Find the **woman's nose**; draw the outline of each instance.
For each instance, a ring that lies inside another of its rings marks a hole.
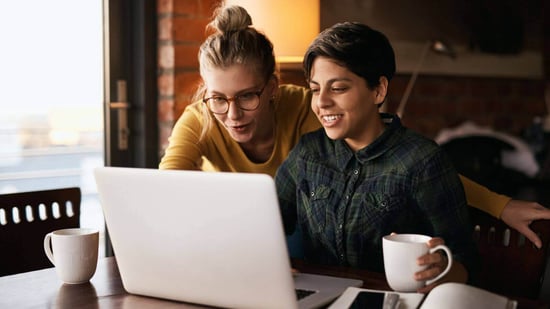
[[[234,100],[232,102],[228,102],[229,106],[228,108],[227,117],[230,119],[237,119],[242,116],[243,112],[239,107]]]
[[[332,98],[331,100],[330,94],[325,91],[321,89],[318,93],[315,104],[320,108],[326,107],[330,105],[332,102]]]

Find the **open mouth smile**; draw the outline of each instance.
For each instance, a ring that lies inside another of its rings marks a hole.
[[[320,116],[321,119],[323,123],[329,125],[333,124],[343,117],[343,115],[339,114],[332,114],[328,115],[324,115]]]

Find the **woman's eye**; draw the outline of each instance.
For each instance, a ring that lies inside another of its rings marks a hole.
[[[334,92],[342,92],[344,91],[348,89],[345,87],[333,87],[332,90]]]
[[[213,96],[215,97],[211,97],[211,101],[214,103],[222,103],[226,101],[227,100],[223,97],[219,97]]]
[[[244,101],[254,99],[256,95],[256,94],[251,92],[249,93],[245,93],[241,95],[240,95],[237,97],[241,100],[246,100]]]
[[[314,93],[318,93],[320,89],[316,88],[310,88],[311,92]]]

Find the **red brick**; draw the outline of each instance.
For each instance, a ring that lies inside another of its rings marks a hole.
[[[163,74],[158,77],[158,86],[159,94],[163,96],[173,96],[174,94],[174,76],[171,74]]]
[[[506,113],[512,111],[508,107],[511,105],[507,104],[503,104],[502,100],[497,99],[493,98],[490,98],[485,100],[486,109],[491,112],[495,111],[499,111],[502,113]]]
[[[173,39],[173,21],[171,17],[166,16],[159,19],[158,26],[158,33],[159,39],[160,41],[171,40]]]
[[[180,72],[176,73],[175,80],[175,85],[179,92],[194,93],[197,88],[197,85],[201,82],[201,78],[199,72],[189,71],[184,72]]]
[[[528,94],[533,95],[537,93],[543,94],[544,92],[544,82],[541,78],[541,80],[530,80],[520,81],[516,82],[517,87],[519,95],[523,95]]]
[[[157,5],[157,13],[162,14],[168,13],[172,13],[173,9],[173,1],[175,0],[158,0]]]
[[[174,2],[173,6],[174,8],[174,13],[177,14],[189,15],[194,16],[198,15],[199,11],[199,4],[200,0],[173,0]]]
[[[459,76],[419,75],[418,79],[405,111],[404,124],[418,132],[432,138],[442,129],[454,126],[468,120],[473,121],[479,125],[492,127],[496,130],[517,135],[532,122],[533,117],[547,114],[544,104],[544,80]],[[159,101],[160,139],[160,146],[163,150],[167,144],[167,137],[171,131],[172,121],[176,120],[190,102],[200,80],[197,58],[198,47],[206,38],[205,27],[212,17],[213,9],[219,4],[220,0],[158,0],[158,12],[163,15],[159,21],[159,68],[171,70],[170,61],[176,73],[161,74],[158,78],[160,97]],[[391,82],[386,104],[390,113],[395,112],[410,78],[410,74],[397,74]],[[301,70],[297,72],[280,72],[284,82],[301,83],[303,76]],[[172,51],[172,59],[170,59],[170,47]]]
[[[177,95],[193,95],[197,89],[198,86],[201,81],[200,75],[198,71],[196,72],[181,72],[176,74],[174,83]]]
[[[453,115],[459,112],[459,111],[461,104],[460,99],[459,101],[457,97],[452,98],[442,97],[437,99],[437,102],[435,108],[434,106],[434,110],[442,114],[445,114],[446,116]]]
[[[197,42],[202,43],[206,37],[205,32],[205,28],[209,21],[205,18],[193,18],[175,17],[173,21],[173,39],[178,42]]]
[[[160,69],[173,69],[174,67],[175,60],[174,59],[174,46],[170,45],[164,45],[159,47],[158,58],[158,64]]]
[[[387,95],[386,100],[386,101],[383,106],[384,106],[385,113],[386,112],[391,113],[395,113],[398,107],[399,101],[398,99],[394,99],[393,97],[388,97]]]
[[[172,99],[161,99],[158,104],[158,120],[164,122],[170,121],[174,121],[175,120],[174,115],[174,100]]]
[[[526,98],[525,98],[521,101],[522,111],[527,114],[543,116],[550,112],[546,110],[546,106],[544,101],[543,98],[538,98],[528,97]]]
[[[525,108],[524,100],[522,99],[515,99],[511,100],[508,98],[501,98],[502,105],[506,105],[506,108],[510,114],[515,115],[513,114],[518,115],[524,113],[525,113],[524,107]],[[495,110],[498,111],[502,111],[500,110]]]
[[[179,44],[174,46],[175,51],[175,68],[194,68],[198,70],[199,66],[198,57],[199,44]]]
[[[424,100],[420,100],[415,97],[410,96],[405,106],[403,114],[403,118],[408,117],[424,116],[433,112],[433,106],[434,106],[431,102]],[[395,113],[397,108],[393,109],[387,110],[391,113]]]
[[[389,90],[392,94],[402,96],[406,88],[406,86],[410,78],[410,75],[396,75],[391,81],[389,86]]]
[[[433,118],[429,117],[425,118],[415,118],[410,117],[410,118],[403,118],[403,124],[416,132],[433,139],[441,129],[445,127],[445,123],[443,117]]]
[[[174,112],[174,114],[176,117],[177,120],[181,115],[186,107],[191,103],[191,100],[187,99],[188,100],[183,100],[175,105]]]
[[[486,96],[491,95],[489,96],[494,96],[499,94],[498,83],[494,82],[496,81],[492,79],[479,79],[475,82],[471,83],[470,87],[471,89],[472,96]]]
[[[458,80],[455,78],[447,78],[445,84],[441,87],[444,87],[442,94],[446,97],[454,98],[459,97],[469,97],[470,95],[470,90],[469,83],[467,83],[467,81],[462,80]]]
[[[194,92],[193,94],[185,93],[180,93],[175,96],[175,102],[174,113],[175,119],[179,118],[186,107],[190,104],[194,102],[193,100],[194,98]]]
[[[419,76],[416,81],[411,94],[415,93],[419,96],[423,97],[426,96],[431,97],[436,96],[440,96],[444,95],[445,84],[447,83],[437,78],[426,76]]]
[[[521,130],[527,126],[530,122],[528,120],[522,119],[524,117],[519,117],[516,115],[508,115],[506,116],[502,116],[494,117],[491,127],[495,130],[519,136],[521,134]]]
[[[199,6],[199,15],[203,17],[211,18],[213,14],[213,11],[220,5],[221,1],[219,0],[201,0]]]
[[[486,113],[486,105],[484,101],[476,98],[470,98],[472,99],[465,100],[461,100],[459,105],[458,106],[460,113],[468,115],[481,114]]]

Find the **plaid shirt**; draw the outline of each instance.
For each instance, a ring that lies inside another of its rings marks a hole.
[[[281,210],[286,232],[291,233],[298,222],[302,231],[305,259],[315,263],[349,266],[383,271],[382,236],[392,233],[419,233],[443,238],[453,253],[453,258],[470,268],[475,252],[470,222],[463,187],[451,162],[434,142],[402,126],[398,117],[385,114],[380,114],[386,125],[384,133],[368,146],[354,153],[343,140],[332,140],[327,137],[323,129],[304,135],[277,172],[276,181]]]

